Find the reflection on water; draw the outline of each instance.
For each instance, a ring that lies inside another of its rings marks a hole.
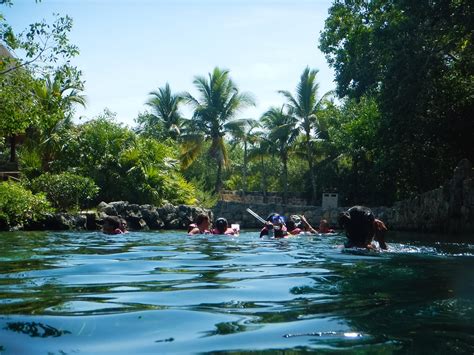
[[[441,243],[407,234],[392,234],[388,239],[395,239],[387,253],[342,252],[339,246],[344,240],[342,236],[319,237],[306,236],[283,240],[260,240],[256,232],[243,233],[237,238],[214,236],[187,237],[181,233],[131,233],[124,235],[108,236],[98,233],[0,233],[0,351],[7,354],[28,353],[191,353],[214,352],[239,353],[284,351],[290,353],[314,351],[325,353],[340,351],[382,353],[473,353],[474,346],[474,242],[437,237]]]

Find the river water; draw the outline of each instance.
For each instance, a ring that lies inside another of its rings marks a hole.
[[[237,238],[221,236],[187,236],[180,232],[134,232],[124,235],[107,236],[101,233],[18,232],[0,234],[0,354],[122,354],[151,353],[155,354],[226,353],[356,353],[392,354],[397,353],[449,354],[474,353],[474,241],[460,241],[448,236],[424,236],[389,232],[390,250],[382,253],[349,253],[340,249],[344,236],[302,236],[284,240],[258,239],[258,232],[244,232]]]

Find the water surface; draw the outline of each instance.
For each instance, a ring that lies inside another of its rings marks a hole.
[[[389,354],[396,353],[474,353],[474,243],[441,236],[438,242],[407,234],[389,234],[390,250],[382,253],[354,254],[341,251],[342,236],[317,237],[305,236],[282,240],[258,239],[258,232],[244,232],[237,238],[221,236],[203,236],[189,237],[180,232],[155,232],[108,236],[98,233],[80,233],[0,233],[0,354],[60,354],[203,353],[210,352],[243,353],[306,352],[331,353],[340,352]]]

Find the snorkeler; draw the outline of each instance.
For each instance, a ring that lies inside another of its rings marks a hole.
[[[272,213],[267,217],[265,226],[262,229],[260,233],[260,238],[266,235],[271,235],[275,238],[283,238],[288,235],[287,229],[283,217],[276,213]]]
[[[372,249],[377,248],[371,243],[374,241],[378,242],[381,249],[387,249],[384,237],[387,230],[387,228],[381,220],[376,219],[372,212],[369,208],[361,206],[355,206],[339,215],[339,225],[345,230],[348,241],[343,245],[347,248],[354,248],[352,247]]]

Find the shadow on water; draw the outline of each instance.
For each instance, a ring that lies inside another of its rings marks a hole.
[[[54,337],[58,337],[67,334],[71,334],[71,331],[57,329],[51,326],[42,323],[32,322],[7,322],[5,329],[10,330],[14,332],[21,333],[28,335],[31,337],[39,337],[43,338]]]

